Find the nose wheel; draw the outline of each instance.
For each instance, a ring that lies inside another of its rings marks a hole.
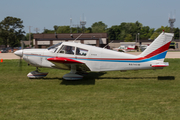
[[[32,79],[35,78],[41,78],[46,77],[48,73],[38,72],[41,70],[37,68],[39,67],[36,67],[36,70],[31,72],[27,74],[27,77]]]
[[[39,72],[40,70],[40,68],[39,70],[37,66],[35,71]]]

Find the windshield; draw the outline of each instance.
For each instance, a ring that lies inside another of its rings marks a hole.
[[[61,42],[59,43],[54,45],[48,48],[47,49],[53,52],[57,52],[56,51],[58,47],[59,46],[63,43]]]

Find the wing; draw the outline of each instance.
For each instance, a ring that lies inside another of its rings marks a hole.
[[[85,63],[72,59],[63,57],[54,57],[52,58],[48,58],[47,60],[53,63],[55,66],[53,66],[53,67],[61,69],[66,69],[67,70],[71,69],[71,65],[76,65],[77,69],[78,70],[85,71],[83,70],[88,71],[90,70],[86,65]]]

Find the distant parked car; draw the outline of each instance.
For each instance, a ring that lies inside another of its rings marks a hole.
[[[149,46],[147,45],[141,45],[140,48],[141,52],[142,52]]]
[[[172,41],[171,42],[169,48],[171,48],[175,49],[176,47],[176,42]]]
[[[1,51],[1,53],[7,53],[8,51],[8,49],[7,48],[3,48]]]

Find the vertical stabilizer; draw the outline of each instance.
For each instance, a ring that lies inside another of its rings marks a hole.
[[[150,58],[151,58],[155,60],[159,60],[163,61],[165,57],[170,44],[172,39],[174,35],[173,33],[167,33],[163,32],[150,44],[151,45],[147,47],[140,55],[141,57]]]

